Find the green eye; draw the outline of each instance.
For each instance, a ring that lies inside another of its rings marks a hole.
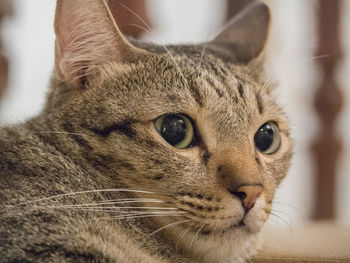
[[[182,114],[170,114],[168,115],[164,115],[159,118],[155,121],[155,126],[158,132],[168,143],[176,148],[182,149],[186,148],[190,146],[193,140],[194,136],[194,129],[192,123],[189,118]]]
[[[267,122],[259,128],[254,137],[254,141],[256,149],[261,152],[265,154],[272,154],[278,151],[280,147],[281,143],[280,133],[278,128],[276,124],[272,122]]]

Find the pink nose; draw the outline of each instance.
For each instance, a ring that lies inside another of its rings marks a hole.
[[[263,189],[262,186],[258,185],[245,185],[240,187],[235,191],[232,193],[236,196],[241,200],[242,204],[242,205],[246,211],[247,212],[254,206],[257,199],[260,195]]]

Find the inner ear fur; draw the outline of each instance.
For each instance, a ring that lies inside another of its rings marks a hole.
[[[227,59],[236,62],[247,63],[259,56],[259,55],[264,49],[268,38],[271,19],[270,11],[267,5],[261,2],[257,2],[250,5],[230,20],[224,29],[211,43],[211,47]]]
[[[55,75],[57,79],[75,85],[81,85],[83,79],[98,72],[98,67],[104,63],[112,60],[123,63],[128,63],[136,61],[138,57],[145,52],[131,45],[122,34],[116,24],[113,16],[116,12],[110,9],[108,3],[104,0],[57,0],[54,29],[56,34],[55,53]],[[110,7],[116,8],[117,4]]]

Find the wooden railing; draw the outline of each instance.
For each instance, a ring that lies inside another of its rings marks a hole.
[[[340,20],[340,9],[342,2],[339,0],[318,0],[319,5],[318,10],[318,48],[315,56],[320,58],[319,63],[323,75],[322,80],[315,96],[315,107],[319,120],[319,125],[318,134],[311,148],[314,159],[315,175],[315,198],[313,216],[314,219],[331,219],[335,218],[336,194],[336,177],[337,161],[341,152],[342,144],[336,133],[336,122],[343,105],[342,93],[336,81],[336,73],[337,65],[342,56],[341,45],[339,40]]]
[[[8,60],[3,49],[2,42],[1,33],[0,35],[0,98],[1,98],[4,92],[7,87],[8,81],[8,73],[9,69]],[[0,27],[1,27],[4,17],[10,14],[11,10],[11,4],[10,0],[0,0]]]

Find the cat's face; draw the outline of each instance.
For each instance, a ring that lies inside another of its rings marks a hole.
[[[166,201],[161,207],[175,208],[185,214],[174,217],[155,219],[162,225],[185,220],[189,221],[169,229],[175,240],[183,233],[179,241],[187,249],[198,248],[198,254],[205,255],[208,246],[218,246],[223,249],[222,241],[228,246],[226,253],[233,252],[238,243],[250,238],[257,233],[269,215],[273,196],[276,188],[288,170],[292,147],[287,124],[283,113],[269,92],[269,88],[249,77],[246,66],[239,67],[224,63],[210,55],[202,60],[202,66],[198,65],[200,53],[188,55],[178,55],[172,49],[176,61],[156,57],[152,60],[121,69],[120,65],[112,63],[104,67],[102,76],[91,84],[90,88],[74,101],[76,110],[72,115],[79,119],[80,128],[76,129],[93,149],[89,157],[92,162],[104,155],[104,168],[110,179],[123,182],[122,186],[131,189],[155,192],[154,196],[140,194],[140,197],[154,198]],[[254,206],[246,212],[236,191],[243,185],[261,186],[261,192],[253,197]],[[260,134],[259,128],[264,127],[264,132],[271,132],[265,123],[273,123],[275,129],[271,141],[264,139],[267,146],[260,151],[261,145],[255,137]],[[169,135],[172,122],[184,124],[186,128]],[[174,146],[186,140],[185,148],[180,149]],[[183,121],[187,117],[190,123]],[[189,245],[193,239],[192,248]],[[191,130],[193,126],[193,139]]]
[[[246,53],[241,60],[237,54],[235,59],[227,60],[228,52],[218,41],[205,45],[172,47],[168,48],[152,46],[142,49],[126,46],[131,61],[126,64],[125,59],[112,59],[94,68],[89,75],[72,84],[72,89],[79,89],[79,85],[84,85],[84,90],[74,90],[71,97],[61,107],[62,122],[74,129],[91,148],[84,158],[105,173],[111,183],[110,187],[122,187],[135,190],[148,191],[147,195],[140,193],[139,197],[154,198],[165,202],[158,205],[166,211],[173,211],[172,215],[152,219],[160,227],[172,224],[164,230],[168,239],[202,260],[209,262],[236,258],[251,254],[254,248],[256,235],[268,217],[276,188],[287,173],[293,148],[285,115],[271,94],[271,87],[261,74],[259,64],[253,61],[264,45]],[[266,6],[258,6],[247,12],[257,15],[266,11]],[[68,75],[62,66],[55,73],[65,82]],[[64,57],[64,49],[60,43],[59,48],[58,57]]]

